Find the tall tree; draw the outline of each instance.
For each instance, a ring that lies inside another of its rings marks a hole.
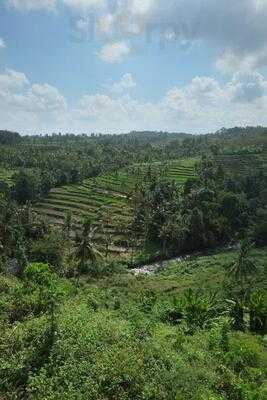
[[[96,247],[95,242],[95,234],[96,228],[93,228],[91,220],[89,218],[85,218],[84,223],[83,221],[82,231],[81,235],[76,238],[77,245],[75,251],[74,256],[77,261],[76,284],[78,286],[81,273],[86,270],[86,265],[89,261],[93,265],[96,261],[98,256],[102,256]]]
[[[257,269],[254,261],[250,258],[249,254],[252,247],[250,241],[246,239],[241,242],[238,254],[236,260],[230,265],[229,269],[228,274],[233,281],[235,289],[234,299],[232,301],[233,305],[231,313],[234,321],[233,325],[234,329],[239,330],[243,330],[245,326],[245,322],[244,318],[245,314],[245,307],[247,295],[247,288],[249,280],[256,271]]]
[[[239,250],[238,255],[235,261],[230,265],[229,274],[231,276],[241,283],[243,287],[245,283],[249,276],[251,276],[255,271],[256,273],[257,268],[254,262],[250,257],[249,254],[252,247],[250,241],[246,239],[241,242]]]
[[[38,194],[38,182],[36,176],[33,175],[33,173],[27,173],[23,171],[20,171],[19,173],[14,176],[14,186],[12,192],[12,197],[20,204],[24,204],[28,202],[26,201],[31,201],[35,200]]]

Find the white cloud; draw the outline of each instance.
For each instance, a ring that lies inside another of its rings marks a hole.
[[[147,35],[154,40],[159,36],[167,41],[177,40],[177,43],[186,48],[195,43],[204,43],[216,49],[218,54],[215,65],[221,70],[231,73],[237,69],[249,70],[267,65],[267,47],[266,43],[267,31],[267,0],[223,0],[219,1],[209,0],[169,0],[167,5],[165,0],[119,0],[111,3],[115,4],[108,12],[110,22],[112,19],[112,24],[106,24],[106,30],[112,31],[115,38],[123,40],[132,35]],[[105,20],[107,12],[100,16],[101,21]]]
[[[140,103],[129,96],[125,96],[117,98],[112,97],[112,95],[96,93],[98,94],[83,96],[73,113],[73,117],[76,122],[77,126],[82,126],[84,130],[111,133],[118,133],[135,129],[152,128],[152,126],[159,125],[160,121],[162,122],[163,116],[156,104],[146,103]]]
[[[172,88],[166,95],[161,105],[172,111],[171,116],[179,119],[181,124],[187,129],[191,130],[195,126],[197,131],[202,128],[213,130],[217,129],[221,126],[267,124],[267,118],[262,114],[267,105],[267,82],[262,75],[255,73],[246,74],[242,73],[236,73],[228,83],[222,86],[217,81],[207,77],[199,77],[195,78],[186,86],[182,88]]]
[[[242,54],[236,53],[231,50],[227,50],[220,56],[218,58],[215,63],[216,66],[221,72],[231,74],[237,71],[242,71],[246,72],[252,71],[258,68],[267,64],[267,46],[258,51],[246,54],[246,52]]]
[[[106,4],[106,0],[60,0],[67,6],[79,12],[80,11],[84,12],[98,9],[99,8],[103,8]]]
[[[130,8],[133,14],[142,15],[147,13],[152,7],[155,2],[153,1],[155,0],[134,0],[130,1]]]
[[[33,107],[33,110],[51,114],[57,116],[59,112],[65,113],[67,110],[67,106],[65,98],[62,96],[56,88],[48,84],[34,84],[30,89],[27,95],[30,101],[30,103]]]
[[[0,74],[0,93],[6,90],[16,90],[23,87],[29,83],[24,73],[18,72],[10,69],[6,69],[4,73]]]
[[[29,132],[33,132],[34,129],[42,130],[43,129],[52,129],[52,127],[61,127],[67,118],[67,106],[66,101],[56,88],[47,84],[35,84],[31,85],[28,79],[23,73],[11,70],[7,70],[0,74],[0,112],[1,126],[8,129],[15,129],[21,131],[27,130]]]
[[[267,82],[262,75],[256,72],[250,73],[239,72],[234,75],[232,80],[229,85],[229,89],[230,89],[233,101],[243,103],[247,103],[251,104],[256,100],[263,98],[267,91]]]
[[[34,10],[32,11],[41,10],[52,10],[56,7],[57,0],[7,0],[8,5],[18,10],[23,11],[29,11]]]
[[[2,49],[6,48],[6,44],[3,38],[0,38],[0,49]]]
[[[99,19],[97,23],[97,27],[100,34],[109,35],[113,32],[114,17],[112,14],[108,13],[107,14],[100,16]]]
[[[101,132],[118,133],[133,130],[156,130],[185,131],[198,133],[216,130],[223,126],[250,125],[267,124],[267,81],[262,75],[256,72],[251,73],[236,73],[227,83],[223,84],[212,78],[203,76],[197,77],[184,86],[170,88],[162,98],[155,102],[139,101],[133,94],[129,94],[130,89],[135,87],[136,83],[131,73],[124,74],[118,82],[111,82],[96,93],[88,93],[80,98],[74,107],[70,108],[62,95],[57,88],[46,83],[38,83],[32,84],[23,73],[9,70],[0,73],[0,118],[2,127],[23,132],[49,132],[53,131],[92,132]]]
[[[189,97],[194,98],[200,101],[216,101],[218,97],[222,97],[222,90],[219,84],[215,79],[208,77],[195,77],[191,82],[186,88],[185,90],[187,94]]]
[[[115,92],[90,94],[83,96],[76,108],[72,118],[78,126],[82,126],[84,130],[104,132],[124,132],[135,129],[169,130],[176,131],[180,130],[198,133],[216,130],[223,126],[267,124],[267,117],[264,111],[267,106],[267,81],[259,74],[242,74],[238,73],[228,83],[222,85],[214,79],[207,77],[196,77],[187,85],[183,87],[175,87],[169,90],[163,98],[157,102],[140,102],[128,95],[116,96]]]
[[[77,111],[82,118],[86,118],[95,117],[99,118],[101,113],[104,120],[105,114],[109,120],[114,119],[116,120],[122,118],[124,111],[124,104],[120,100],[116,100],[112,98],[107,95],[101,94],[96,94],[94,95],[87,95],[83,96],[79,103]]]
[[[70,8],[79,12],[84,12],[104,7],[106,4],[106,0],[5,0],[9,6],[21,11],[26,11],[49,10],[53,10],[61,3],[65,5]]]
[[[119,63],[123,61],[125,57],[129,55],[131,53],[131,49],[127,43],[123,41],[118,41],[120,42],[115,42],[104,45],[97,54],[100,59],[108,63]]]
[[[123,92],[133,88],[137,85],[133,78],[132,74],[131,73],[127,73],[123,75],[120,81],[116,82],[108,83],[103,85],[103,88],[114,94],[119,94],[123,93]]]

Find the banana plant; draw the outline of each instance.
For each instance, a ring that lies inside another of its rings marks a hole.
[[[260,334],[266,334],[267,332],[267,297],[265,292],[258,290],[252,293],[249,300],[249,304],[250,326],[250,330],[255,333]]]

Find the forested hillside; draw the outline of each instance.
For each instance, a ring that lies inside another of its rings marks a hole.
[[[132,132],[126,135],[71,135],[24,136],[0,130],[0,400],[128,400],[265,400],[267,395],[267,141],[267,129],[260,127],[220,129],[219,132],[202,136],[162,132]]]

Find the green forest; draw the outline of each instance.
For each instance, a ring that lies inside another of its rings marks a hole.
[[[267,127],[227,128],[205,135],[163,132],[134,132],[118,135],[82,135],[62,134],[27,136],[8,131],[0,132],[0,400],[266,400],[267,393]]]

